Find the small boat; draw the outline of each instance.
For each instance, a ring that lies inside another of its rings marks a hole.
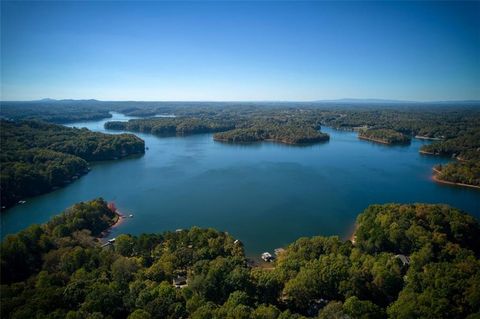
[[[129,217],[132,218],[133,218],[133,214],[129,214]]]
[[[17,203],[22,204],[26,203],[26,201],[25,200],[21,200]]]
[[[273,262],[274,258],[269,252],[265,252],[261,254],[261,258],[266,262]]]

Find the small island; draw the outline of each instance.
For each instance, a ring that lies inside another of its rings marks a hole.
[[[369,140],[374,142],[391,145],[398,144],[408,144],[411,140],[410,136],[408,136],[400,132],[391,129],[371,128],[373,129],[360,130],[358,134],[359,139]]]
[[[219,141],[233,143],[248,143],[262,141],[272,141],[281,143],[294,145],[303,144],[310,144],[329,140],[329,135],[318,131],[310,127],[302,128],[304,127],[285,126],[277,128],[269,129],[270,128],[265,129],[253,127],[251,128],[242,128],[214,134],[214,140]]]

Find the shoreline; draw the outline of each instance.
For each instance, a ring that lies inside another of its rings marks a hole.
[[[442,172],[434,168],[432,169],[434,172],[434,173],[432,177],[432,180],[436,182],[441,184],[452,185],[456,186],[467,187],[476,189],[480,189],[480,186],[472,185],[469,184],[452,182],[443,180],[437,176]]]
[[[379,139],[362,136],[358,135],[358,139],[375,142],[378,143],[385,145],[393,146],[400,145],[408,145],[412,142],[411,141],[405,142],[389,142]]]
[[[122,224],[125,218],[126,217],[117,210],[116,212],[115,210],[116,219],[115,219],[113,224],[111,225],[100,234],[98,238],[99,240],[106,239],[111,232],[112,230],[116,228]]]
[[[325,142],[329,141],[329,138],[316,140],[307,142],[291,142],[284,140],[274,139],[270,138],[266,139],[251,141],[239,141],[239,142],[226,139],[217,138],[213,137],[213,140],[219,142],[235,145],[236,144],[241,145],[245,145],[264,142],[268,142],[282,144],[294,146],[307,146],[323,142]]]
[[[433,152],[430,152],[422,150],[419,150],[420,155],[421,154],[428,155],[438,155]]]
[[[353,231],[351,233],[347,240],[351,241],[354,246],[356,242],[356,232],[358,228],[358,224],[355,222]]]
[[[392,144],[380,139],[371,138],[358,135],[358,138],[362,140],[372,141],[375,142],[387,145],[392,145]]]
[[[444,140],[440,138],[431,137],[416,135],[414,138],[422,140],[440,141]]]

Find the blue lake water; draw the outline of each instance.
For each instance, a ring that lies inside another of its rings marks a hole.
[[[213,141],[211,134],[162,138],[147,134],[136,134],[144,139],[149,150],[141,157],[91,164],[91,172],[65,188],[27,200],[26,204],[15,206],[1,215],[2,236],[22,229],[33,223],[43,223],[72,204],[98,197],[115,202],[122,212],[135,215],[113,230],[112,237],[122,233],[158,232],[194,226],[209,227],[227,231],[245,244],[247,253],[251,255],[285,245],[302,236],[325,235],[338,235],[344,238],[348,236],[357,215],[370,204],[395,202],[406,203],[420,202],[435,203],[446,203],[464,210],[480,218],[480,190],[455,187],[434,183],[431,179],[433,165],[446,162],[448,159],[419,155],[418,150],[424,142],[414,139],[410,146],[387,146],[357,139],[356,133],[335,130],[323,127],[322,131],[330,133],[330,142],[301,147],[267,142],[247,145],[232,145]],[[97,131],[106,132],[102,125],[108,120],[74,123],[68,126],[85,127]],[[129,118],[113,112],[113,120],[125,120]]]

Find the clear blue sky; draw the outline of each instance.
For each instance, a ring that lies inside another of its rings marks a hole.
[[[1,32],[2,100],[26,100],[44,98],[93,98],[105,100],[310,100],[354,97],[421,100],[480,99],[480,2],[198,2],[17,2],[1,2]]]

